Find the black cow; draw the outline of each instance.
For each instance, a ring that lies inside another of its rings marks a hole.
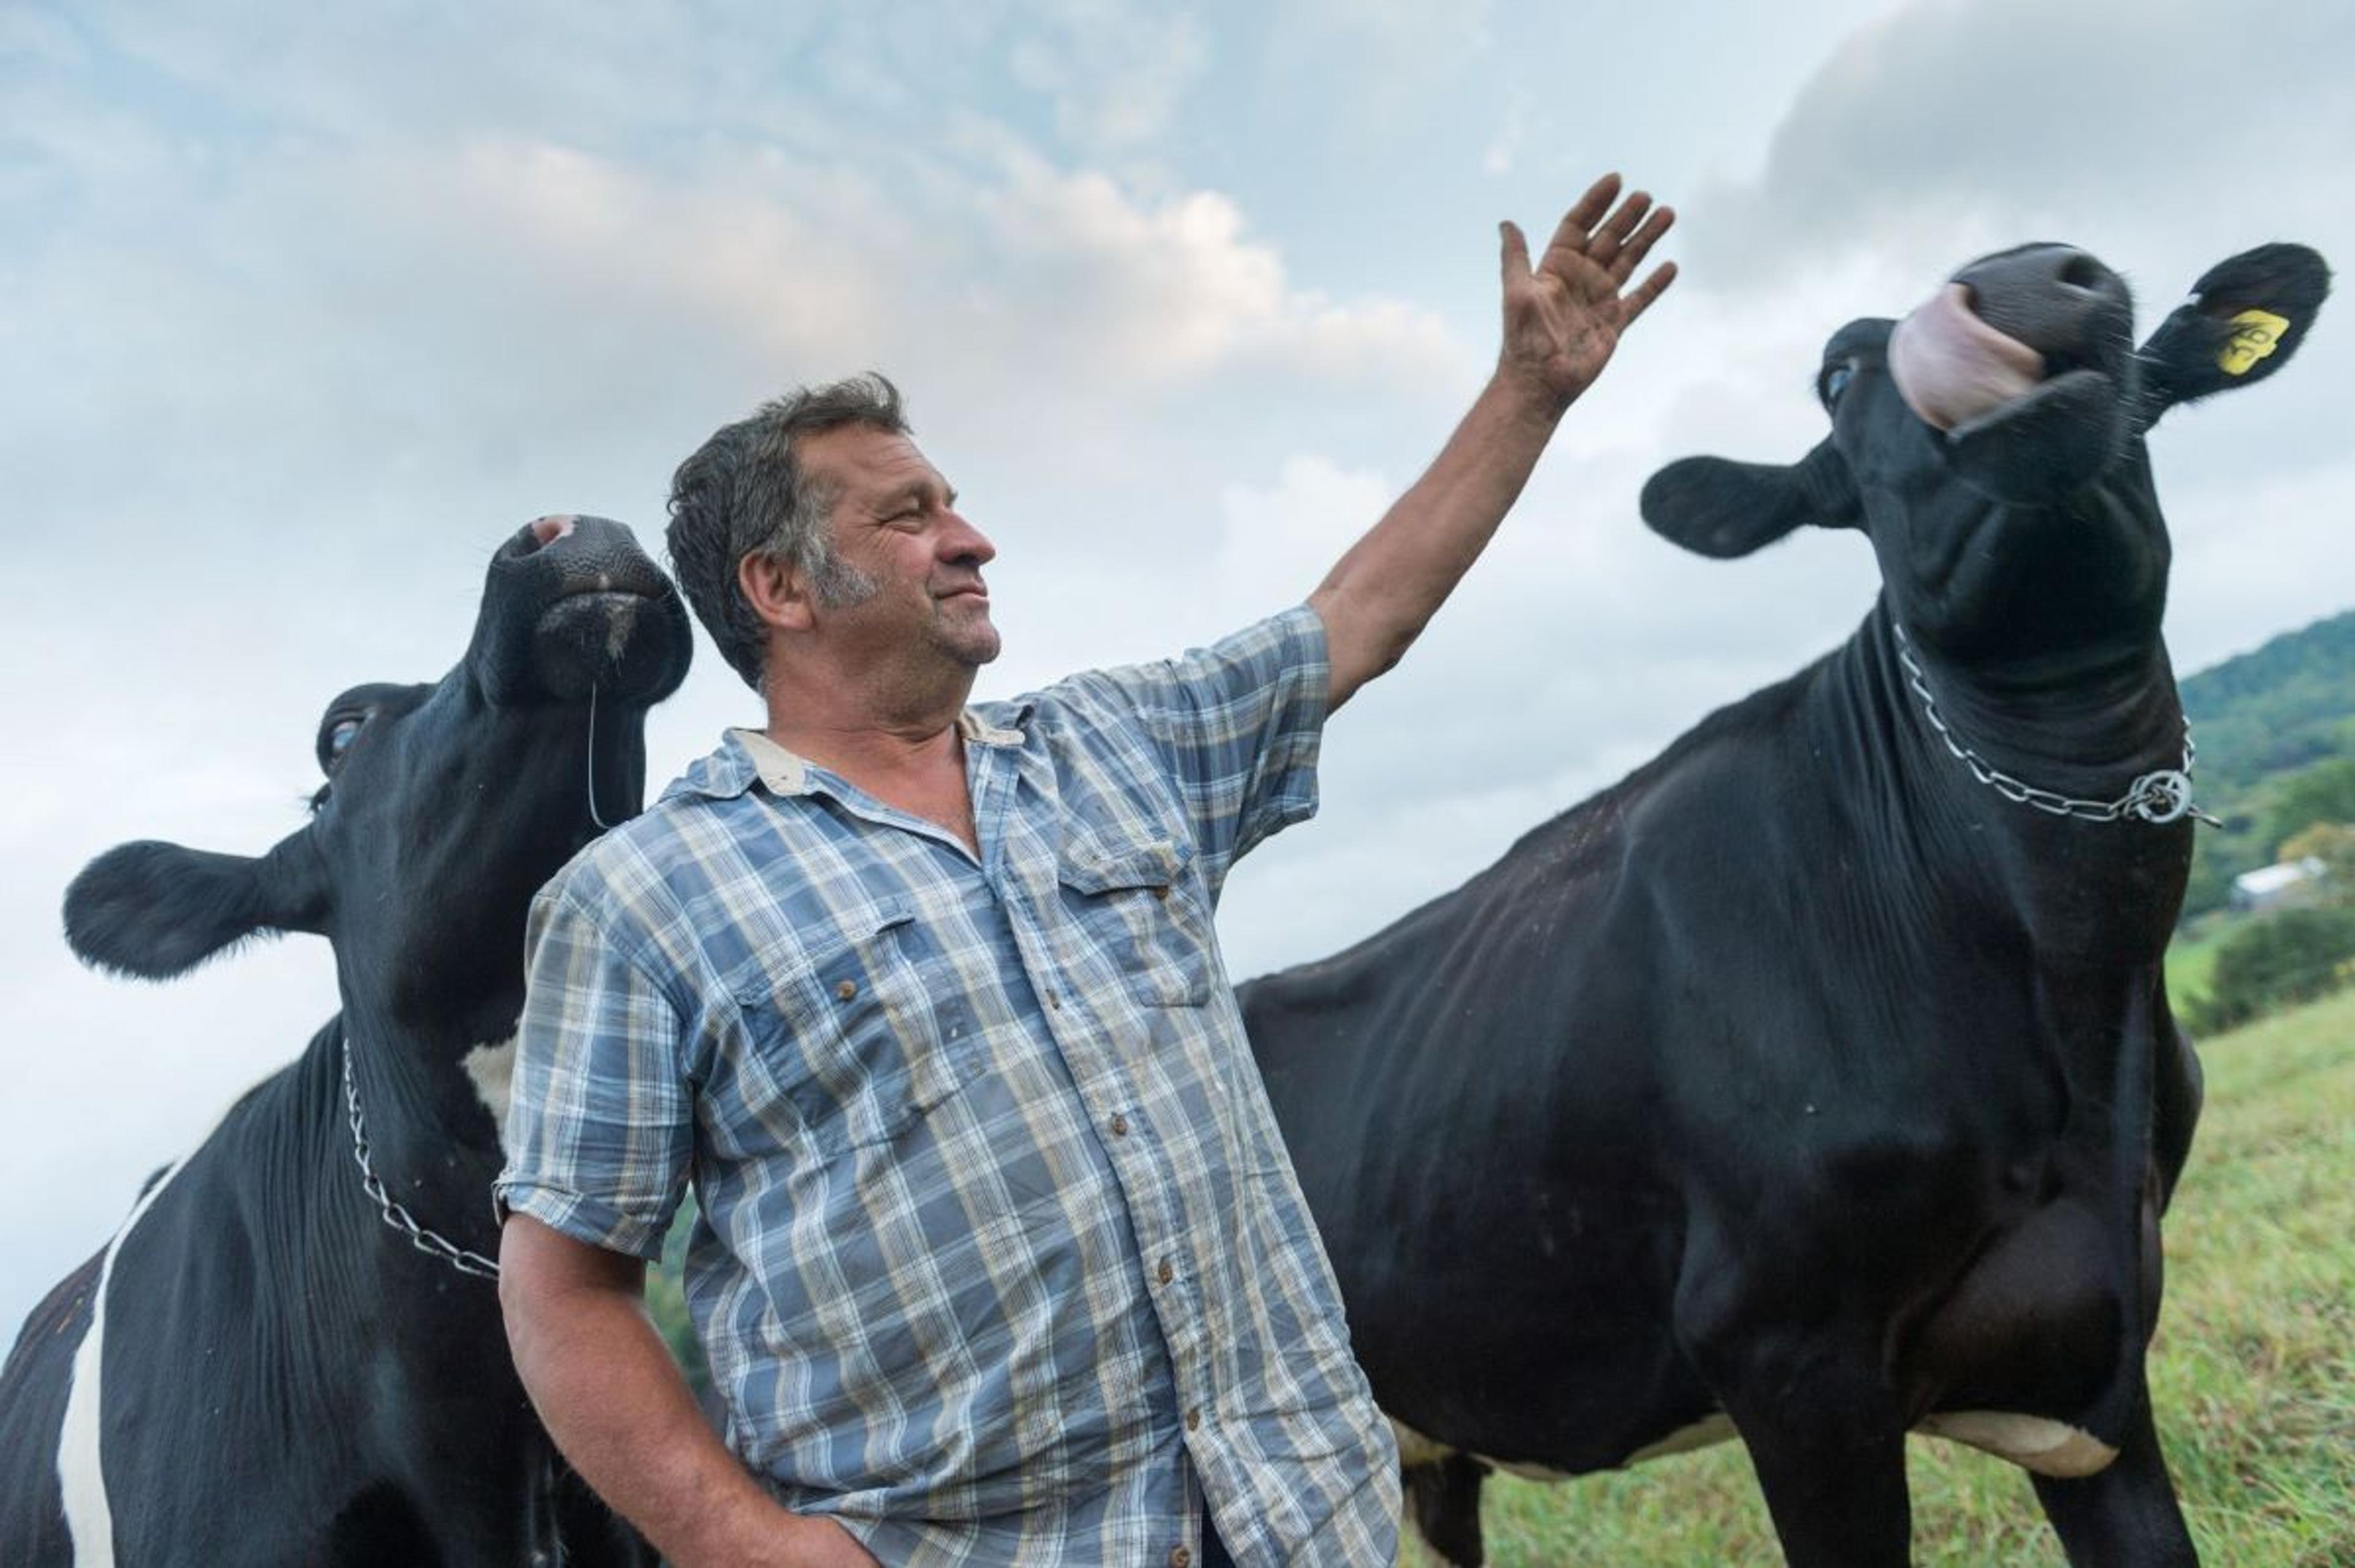
[[[14,1568],[69,1564],[498,1565],[641,1562],[642,1548],[560,1470],[509,1362],[487,1256],[496,1249],[489,1185],[501,1162],[496,1115],[522,996],[526,909],[539,884],[601,829],[641,805],[645,713],[685,677],[692,643],[678,595],[621,525],[587,517],[530,523],[495,553],[471,646],[437,686],[359,686],[330,704],[316,738],[325,776],[306,826],[256,859],[150,842],[120,846],[82,871],[65,901],[68,938],[85,961],[133,976],[166,978],[260,932],[308,931],[334,944],[342,1008],[293,1064],[244,1095],[193,1154],[153,1178],[112,1242],[37,1307],[0,1376],[0,1561]]]
[[[1818,385],[1833,433],[1791,468],[1689,458],[1653,477],[1642,510],[1656,530],[1705,555],[1738,557],[1806,524],[1862,529],[1879,558],[1883,592],[1852,638],[1804,672],[1713,715],[1628,779],[1527,836],[1497,866],[1347,952],[1243,987],[1243,1007],[1265,1080],[1340,1279],[1358,1352],[1402,1438],[1414,1521],[1453,1562],[1481,1561],[1476,1491],[1487,1463],[1580,1474],[1727,1435],[1744,1440],[1789,1563],[1864,1568],[1908,1562],[1907,1431],[1939,1432],[2026,1467],[2073,1563],[2115,1567],[2195,1561],[2156,1437],[2143,1370],[2161,1291],[2158,1220],[2186,1154],[2200,1096],[2198,1061],[2170,1019],[2160,968],[2190,857],[2188,735],[2159,630],[2170,556],[2143,437],[2168,407],[2259,380],[2288,361],[2328,291],[2320,257],[2274,244],[2219,264],[2137,352],[2126,285],[2083,251],[2036,244],[1977,261],[1905,325],[1859,320],[1830,338]]]

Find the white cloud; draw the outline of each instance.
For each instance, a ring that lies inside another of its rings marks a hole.
[[[1156,16],[1088,0],[1063,0],[1049,9],[1055,24],[1053,31],[1020,37],[1012,47],[1011,64],[1015,80],[1052,99],[1057,126],[1069,145],[1114,150],[1146,141],[1166,129],[1178,102],[1205,64],[1206,47],[1198,23],[1187,13]]]
[[[1381,475],[1345,469],[1316,454],[1297,454],[1285,458],[1273,485],[1263,488],[1230,485],[1220,495],[1224,522],[1209,571],[1231,617],[1264,613],[1307,596],[1348,549],[1386,511],[1397,491]]]
[[[2205,254],[2287,234],[2345,231],[2339,150],[2355,139],[2355,100],[2338,89],[2355,36],[2355,12],[2333,5],[2277,6],[2244,27],[2194,0],[2108,0],[2059,6],[2030,0],[1920,0],[1852,35],[1803,88],[1776,132],[1756,184],[1717,187],[1694,198],[1692,251],[1698,266],[1771,289],[1851,248],[1946,268],[1994,246],[2038,237],[2082,242],[2128,268],[2165,263],[2169,279]]]
[[[1482,155],[1481,165],[1484,172],[1491,176],[1500,176],[1510,172],[1523,143],[1530,132],[1536,101],[1525,89],[1515,87],[1507,95],[1498,129]]]

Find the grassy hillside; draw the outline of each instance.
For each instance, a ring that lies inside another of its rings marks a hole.
[[[2151,1368],[2159,1423],[2188,1517],[2208,1568],[2321,1568],[2355,1563],[2355,990],[2204,1044],[2210,1098],[2191,1161],[2168,1221],[2169,1296]],[[1768,1520],[1742,1450],[1731,1445],[1559,1486],[1492,1479],[1485,1506],[1491,1562],[1502,1568],[1592,1563],[1633,1568],[1780,1563]],[[1917,1563],[1928,1568],[2062,1564],[2063,1560],[2020,1471],[1967,1450],[1917,1439],[1912,1452]]]

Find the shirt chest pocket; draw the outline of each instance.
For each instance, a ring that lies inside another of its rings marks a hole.
[[[1209,913],[1193,875],[1191,845],[1175,837],[1121,837],[1081,831],[1066,836],[1059,857],[1058,876],[1065,913],[1079,923],[1093,950],[1105,955],[1137,1002],[1156,1007],[1199,1007],[1208,1002],[1218,973]]]
[[[954,1093],[965,1080],[977,1048],[970,1008],[956,989],[928,983],[943,967],[930,933],[903,903],[892,903],[838,926],[788,964],[748,976],[735,990],[750,1048],[739,1087],[752,1121],[780,1144],[804,1134],[823,1147],[844,1148],[890,1141],[915,1118]]]

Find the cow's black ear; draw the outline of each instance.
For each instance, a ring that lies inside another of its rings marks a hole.
[[[1856,493],[1844,459],[1828,439],[1796,465],[1751,464],[1711,456],[1682,459],[1656,473],[1643,489],[1639,509],[1646,524],[1666,539],[1697,553],[1723,560],[1744,556],[1805,525],[1853,528],[1859,519]]]
[[[249,937],[285,931],[321,932],[325,919],[325,888],[305,833],[302,832],[259,859],[208,852],[154,840],[122,845],[93,860],[69,886],[64,903],[65,936],[78,956],[96,966],[152,980],[174,977]]]
[[[2260,381],[2280,368],[2297,350],[2330,290],[2330,272],[2320,254],[2303,245],[2273,242],[2242,253],[2214,266],[2197,282],[2190,298],[2170,314],[2138,351],[2143,379],[2142,404],[2147,421],[2155,421],[2168,408]]]

